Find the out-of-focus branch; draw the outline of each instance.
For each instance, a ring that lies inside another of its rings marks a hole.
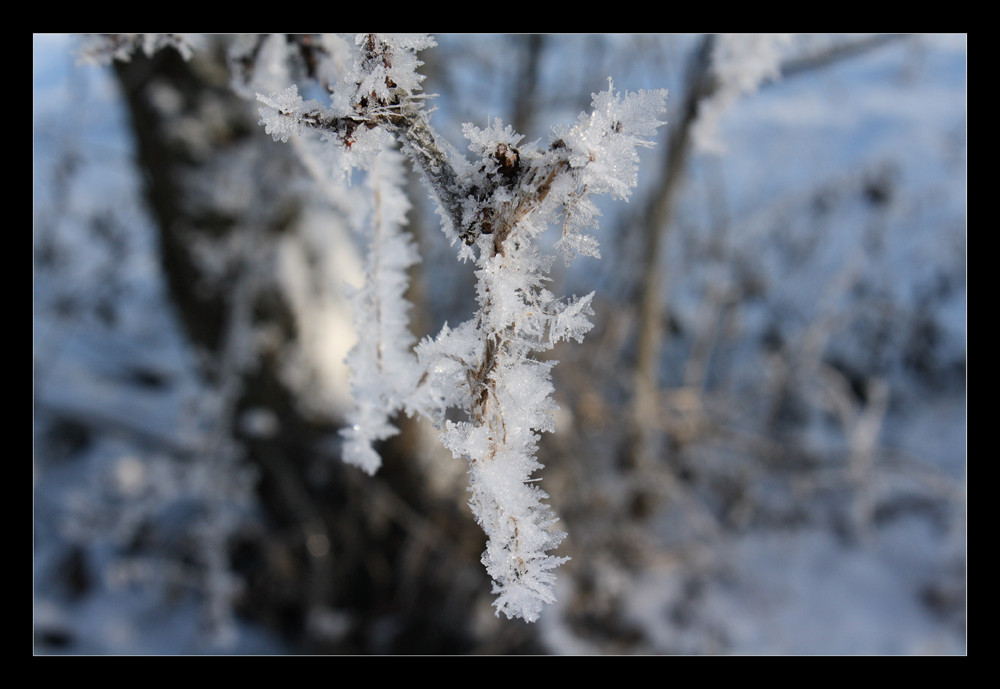
[[[521,132],[529,132],[538,108],[538,101],[539,73],[542,54],[545,48],[546,36],[542,34],[531,34],[517,38],[524,47],[518,52],[521,57],[518,67],[514,94],[515,100],[512,121],[515,130]]]
[[[816,52],[791,59],[783,63],[780,68],[780,76],[782,80],[825,67],[837,62],[864,54],[878,48],[903,40],[912,38],[912,34],[877,34],[834,44]]]
[[[671,131],[662,162],[660,182],[651,194],[641,222],[641,268],[638,272],[639,314],[632,404],[629,416],[629,432],[624,460],[627,467],[633,469],[651,466],[657,460],[659,397],[659,367],[666,323],[665,290],[660,254],[672,222],[692,147],[692,128],[698,117],[700,104],[712,97],[720,86],[712,71],[712,53],[716,37],[709,35],[702,38],[691,60],[686,80],[687,89],[680,119]],[[783,79],[830,65],[910,37],[904,33],[868,36],[839,43],[822,50],[786,61],[779,70]]]
[[[710,60],[714,37],[709,35],[702,39],[689,66],[687,92],[680,120],[671,132],[663,161],[661,179],[646,208],[642,224],[642,263],[640,271],[640,305],[633,393],[628,443],[625,460],[629,470],[650,466],[655,462],[658,419],[659,360],[663,342],[664,284],[659,253],[671,223],[692,145],[691,128],[697,117],[699,103],[714,93],[715,85],[710,74]]]

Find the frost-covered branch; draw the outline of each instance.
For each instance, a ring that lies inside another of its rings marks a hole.
[[[594,96],[592,114],[581,116],[576,126],[557,130],[558,139],[544,151],[530,145],[517,149],[521,137],[497,121],[491,129],[464,128],[472,150],[483,157],[474,188],[488,190],[476,211],[479,217],[477,288],[480,309],[473,321],[479,342],[468,344],[478,354],[467,375],[472,404],[469,421],[447,424],[442,439],[456,456],[466,456],[470,463],[470,506],[489,539],[483,562],[494,581],[496,611],[530,621],[537,620],[542,604],[552,602],[553,569],[566,560],[548,554],[566,535],[555,527],[557,520],[543,501],[549,496],[535,484],[532,475],[543,466],[535,459],[539,431],[553,431],[550,364],[537,361],[533,354],[550,348],[561,339],[581,340],[590,327],[592,294],[564,303],[544,288],[552,257],[542,255],[533,240],[552,224],[562,225],[564,234],[560,242],[570,256],[575,249],[595,254],[593,245],[581,239],[581,226],[591,225],[596,212],[589,195],[602,192],[625,198],[636,181],[636,146],[649,144],[643,137],[654,134],[665,97],[664,91],[620,96],[610,89]]]
[[[327,106],[302,100],[295,86],[270,95],[260,95],[262,122],[273,138],[283,140],[315,130],[340,150],[346,165],[367,168],[377,180],[377,163],[396,139],[439,203],[445,234],[459,247],[459,257],[476,261],[478,311],[471,319],[452,329],[447,326],[410,352],[402,296],[406,283],[402,272],[415,260],[409,243],[398,231],[401,215],[372,224],[366,284],[355,298],[361,341],[350,357],[358,408],[346,432],[345,458],[372,473],[380,463],[372,443],[393,434],[389,416],[401,410],[426,416],[438,423],[446,448],[469,462],[472,512],[489,539],[482,560],[494,582],[496,612],[533,621],[553,598],[554,568],[567,559],[549,554],[565,538],[534,475],[542,466],[536,458],[539,433],[554,430],[550,364],[534,358],[563,339],[581,340],[591,327],[592,295],[562,301],[545,287],[554,257],[542,254],[536,239],[552,225],[561,229],[558,249],[568,263],[577,254],[599,257],[596,242],[588,233],[596,223],[595,193],[626,199],[637,182],[637,147],[650,146],[665,105],[666,91],[619,94],[612,88],[594,95],[591,114],[582,114],[574,126],[557,128],[549,145],[522,144],[523,137],[497,119],[484,130],[469,124],[463,128],[473,160],[461,156],[434,132],[420,96],[415,51],[435,45],[430,37],[361,35],[355,39],[352,66]],[[449,408],[465,413],[464,420],[445,419]]]
[[[402,230],[409,204],[401,190],[402,175],[400,155],[388,149],[377,160],[368,177],[367,186],[373,198],[373,210],[365,270],[366,278],[364,286],[350,296],[354,307],[356,329],[360,340],[348,355],[347,362],[352,372],[352,392],[357,405],[348,418],[349,426],[341,432],[345,439],[344,459],[372,474],[381,466],[381,459],[373,448],[373,443],[395,435],[398,431],[390,422],[390,418],[411,394],[419,375],[412,349],[414,339],[408,328],[407,305],[404,295],[407,285],[406,270],[419,260],[413,242]]]

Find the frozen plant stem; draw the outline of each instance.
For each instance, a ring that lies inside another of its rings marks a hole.
[[[353,40],[353,61],[344,92],[332,92],[330,107],[302,101],[295,86],[268,96],[260,95],[262,122],[276,140],[316,130],[342,153],[347,165],[363,167],[376,176],[395,139],[437,201],[444,232],[459,249],[459,259],[476,261],[478,312],[469,320],[423,341],[413,351],[405,331],[405,268],[415,262],[410,242],[401,231],[403,213],[391,220],[374,212],[366,281],[355,301],[361,340],[349,356],[357,411],[345,431],[345,459],[373,474],[381,462],[371,444],[396,432],[388,420],[399,411],[427,416],[439,426],[444,446],[470,464],[470,508],[488,538],[482,561],[493,580],[496,613],[536,621],[544,604],[553,602],[554,569],[568,558],[548,554],[565,538],[533,474],[543,466],[536,459],[539,432],[553,430],[550,365],[535,358],[562,340],[580,340],[591,329],[592,295],[562,301],[545,288],[554,257],[541,254],[535,239],[553,225],[563,232],[556,246],[567,263],[580,253],[599,258],[596,241],[586,233],[596,225],[595,193],[626,199],[637,182],[638,146],[651,146],[665,106],[666,90],[618,95],[612,88],[593,96],[592,113],[580,115],[573,127],[557,127],[550,145],[521,144],[522,137],[497,119],[484,130],[467,123],[463,128],[473,160],[461,156],[435,134],[419,96],[416,51],[435,45],[430,37],[363,34]],[[403,202],[385,204],[389,184],[380,188],[379,207],[403,208]],[[445,420],[445,413],[453,408],[465,413],[464,421]]]

